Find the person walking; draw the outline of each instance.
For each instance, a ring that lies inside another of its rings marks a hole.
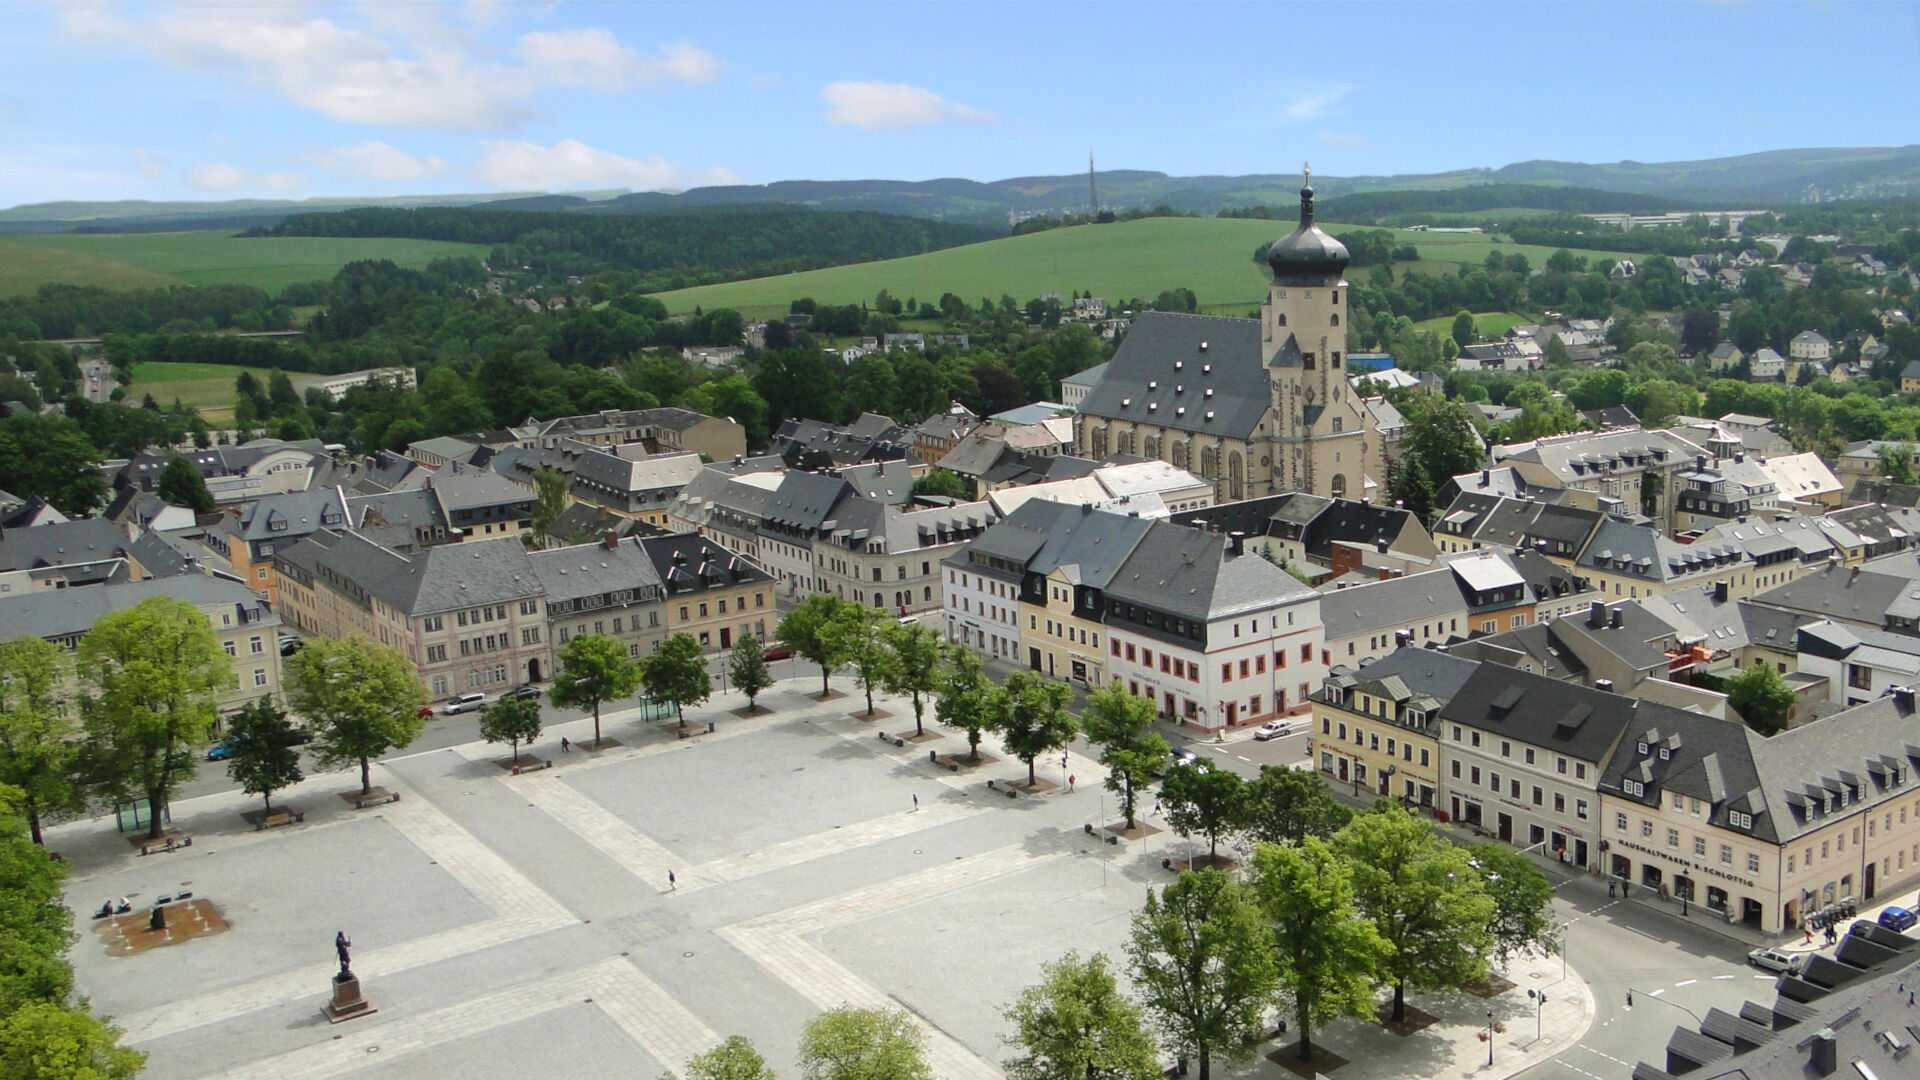
[[[1071,793],[1075,790],[1075,786],[1077,781],[1077,777],[1073,775],[1069,775],[1068,779],[1069,785],[1069,792]]]
[[[567,753],[570,752],[570,742],[567,737],[563,736],[561,740],[561,748],[563,753]]]
[[[913,807],[913,811],[917,812],[920,807],[917,793],[912,795]]]
[[[677,880],[673,871],[669,870],[668,874],[670,889],[670,891],[677,891]]]
[[[1611,879],[1609,879],[1608,885],[1610,898],[1615,898],[1617,894],[1617,882]]]

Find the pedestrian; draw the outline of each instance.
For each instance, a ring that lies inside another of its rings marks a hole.
[[[1630,898],[1631,892],[1631,886],[1630,882],[1622,881],[1622,894],[1623,898]]]
[[[567,737],[563,736],[561,740],[561,748],[563,753],[567,753],[570,752],[570,742]]]
[[[919,802],[917,793],[912,795],[913,807],[913,811],[917,812],[919,808]]]
[[[1810,927],[1806,929],[1805,936],[1805,944],[1810,945],[1812,944],[1813,937],[1811,928]]]
[[[673,871],[670,869],[668,875],[670,887],[670,891],[677,891],[677,880]]]
[[[1161,803],[1157,800],[1153,807],[1153,811],[1154,815],[1160,815],[1162,811]]]
[[[1074,791],[1077,778],[1073,775],[1069,775],[1068,779],[1069,783],[1069,790],[1071,794]]]
[[[1915,1003],[1915,992],[1909,991],[1908,995],[1909,999],[1909,1008],[1913,1007]]]
[[[1615,898],[1617,894],[1617,882],[1611,879],[1609,879],[1608,885],[1610,898]]]

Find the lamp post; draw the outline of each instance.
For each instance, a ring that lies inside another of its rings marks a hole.
[[[1527,992],[1529,997],[1536,1001],[1536,1042],[1542,1037],[1542,1014],[1547,995],[1544,990],[1537,990],[1530,988]]]
[[[1487,1038],[1489,1049],[1489,1055],[1488,1064],[1489,1068],[1494,1066],[1494,1010],[1490,1007],[1487,1012],[1488,1024],[1488,1033]]]
[[[1641,991],[1642,997],[1662,1002],[1685,1012],[1695,1020],[1696,1024],[1703,1024],[1704,1022],[1699,1015],[1686,1007],[1653,994]],[[1628,988],[1626,992],[1626,1003],[1628,1010],[1633,1007],[1635,990]]]
[[[1562,982],[1567,978],[1567,950],[1568,938],[1571,922],[1560,925],[1560,951],[1562,958]]]

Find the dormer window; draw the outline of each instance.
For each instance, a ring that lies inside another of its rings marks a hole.
[[[1752,814],[1732,810],[1729,814],[1729,824],[1736,828],[1750,831],[1752,827]]]
[[[1623,789],[1626,794],[1638,797],[1644,796],[1644,786],[1640,781],[1632,780],[1623,780]]]
[[[1647,754],[1649,749],[1648,744],[1644,741],[1639,741],[1637,744],[1637,753],[1643,756]]]
[[[1670,756],[1669,748],[1661,747],[1658,755],[1660,760],[1664,761],[1669,760]]]

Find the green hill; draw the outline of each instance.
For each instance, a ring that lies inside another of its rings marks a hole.
[[[225,230],[162,233],[21,235],[0,239],[0,295],[30,292],[48,281],[122,288],[158,287],[167,285],[246,284],[274,292],[290,283],[329,279],[348,262],[369,259],[390,259],[402,267],[419,268],[438,257],[465,255],[486,258],[487,245],[393,238],[241,238]]]
[[[1292,229],[1290,223],[1240,219],[1156,218],[1106,225],[1056,229],[909,257],[666,292],[656,296],[674,312],[729,306],[757,319],[785,313],[792,299],[809,296],[825,304],[869,303],[882,288],[901,300],[935,301],[949,291],[971,303],[1008,294],[1021,301],[1050,292],[1088,291],[1111,300],[1156,297],[1162,290],[1189,287],[1210,311],[1255,305],[1264,297],[1270,275],[1251,259],[1256,247]],[[1551,249],[1500,243],[1485,235],[1395,231],[1396,243],[1414,242],[1422,259],[1397,268],[1447,274],[1461,263],[1482,263],[1490,250],[1524,254],[1541,266]],[[1327,224],[1328,232],[1345,232],[1351,227]],[[1591,258],[1605,253],[1581,252]]]

